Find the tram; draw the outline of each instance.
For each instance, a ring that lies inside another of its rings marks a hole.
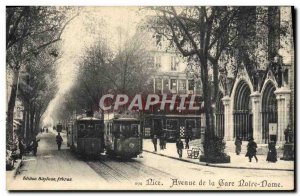
[[[105,141],[106,151],[108,155],[117,156],[123,158],[132,158],[136,157],[142,153],[142,139],[140,129],[141,131],[141,124],[139,119],[133,117],[121,115],[109,115],[111,116],[105,119]]]
[[[56,127],[56,131],[59,132],[61,132],[63,128],[63,125],[60,123],[58,123]]]
[[[70,123],[69,122],[69,126],[67,134],[67,143],[74,152],[84,157],[95,157],[101,153],[104,152],[104,141],[103,120],[93,117],[78,117],[74,122]]]

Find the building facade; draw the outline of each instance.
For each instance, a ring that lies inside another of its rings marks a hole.
[[[294,128],[294,46],[292,22],[292,9],[289,7],[266,7],[268,15],[268,21],[272,23],[272,26],[265,24],[257,24],[256,34],[257,40],[264,39],[264,41],[258,41],[256,51],[260,54],[258,62],[259,67],[255,73],[252,73],[244,67],[240,69],[234,79],[229,93],[224,92],[224,88],[219,88],[223,95],[221,100],[224,107],[217,112],[224,114],[224,123],[222,123],[216,118],[216,123],[224,127],[224,140],[233,140],[237,137],[241,137],[244,141],[249,137],[253,137],[259,143],[268,143],[271,137],[275,137],[278,143],[282,143],[285,141],[284,132],[288,125]],[[283,26],[288,27],[284,36],[273,30],[276,25],[278,29]],[[270,12],[276,13],[271,16]],[[260,45],[267,44],[264,46]]]
[[[294,126],[294,47],[292,19],[292,7],[253,7],[253,12],[265,11],[265,15],[259,14],[256,15],[257,19],[255,24],[253,24],[253,32],[255,39],[255,48],[256,64],[255,71],[249,70],[249,65],[242,63],[236,74],[228,74],[224,76],[220,70],[220,85],[219,98],[214,105],[215,109],[215,135],[223,137],[228,141],[233,141],[237,136],[245,140],[252,136],[259,143],[268,143],[271,137],[276,138],[278,143],[284,142],[284,131],[288,125]],[[187,73],[188,63],[173,52],[166,52],[162,50],[153,51],[153,64],[157,68],[157,72],[152,80],[153,92],[157,94],[194,94],[200,97],[203,93],[200,80],[196,80]],[[200,119],[199,127],[205,126],[203,113],[199,112],[195,117]],[[286,29],[286,33],[282,35],[279,30],[283,25]],[[263,17],[265,22],[258,18]],[[219,62],[221,67],[224,62]],[[236,64],[238,63],[232,60],[232,63]]]

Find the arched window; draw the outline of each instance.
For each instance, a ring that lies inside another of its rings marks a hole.
[[[249,85],[243,80],[238,84],[234,98],[234,137],[239,137],[243,140],[247,140],[248,138],[253,136],[253,132],[252,111],[252,107],[250,97],[251,91]]]
[[[264,143],[268,143],[269,135],[269,123],[277,123],[277,103],[276,96],[274,93],[274,92],[276,89],[272,82],[268,82],[262,95],[262,111],[261,109],[262,117],[262,139],[266,142]]]

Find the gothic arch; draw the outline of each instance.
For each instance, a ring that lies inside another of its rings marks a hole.
[[[274,76],[272,71],[270,70],[269,70],[263,80],[264,80],[264,82],[260,89],[261,94],[263,92],[264,92],[265,89],[267,84],[270,82],[274,85],[277,90],[278,86],[278,85],[276,81],[275,76]]]
[[[266,143],[268,143],[269,135],[269,123],[277,123],[278,121],[278,119],[277,114],[278,116],[277,109],[277,102],[275,93],[276,87],[273,81],[271,80],[270,80],[265,83],[262,93],[261,107],[262,123],[262,140]]]
[[[234,128],[234,137],[239,137],[243,139],[243,140],[247,140],[248,138],[253,136],[253,132],[252,111],[252,106],[250,96],[251,92],[251,88],[248,83],[244,80],[240,80],[237,84],[234,93],[233,102],[233,106]]]

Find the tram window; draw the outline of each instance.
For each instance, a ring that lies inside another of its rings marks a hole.
[[[133,137],[137,137],[139,133],[138,132],[138,124],[137,124],[126,123],[122,124],[121,129],[122,136],[126,137],[124,138]]]
[[[85,135],[85,125],[83,124],[79,124],[78,127],[78,138],[83,138]]]
[[[79,124],[78,134],[78,138],[82,138],[85,137],[85,125],[83,124]]]
[[[80,124],[79,126],[79,130],[81,130],[85,129],[85,125],[84,124]]]
[[[96,124],[95,127],[95,136],[98,137],[102,137],[103,133],[103,130],[101,130],[102,125],[98,124]]]
[[[133,134],[132,136],[136,136],[135,137],[139,136],[139,128],[138,124],[132,124],[131,126],[131,130]]]
[[[85,137],[87,138],[95,136],[94,135],[94,131],[95,133],[94,128],[95,127],[91,124],[89,124],[86,128],[86,132]]]
[[[88,126],[87,124],[85,135],[86,138],[92,138],[96,136],[95,133],[94,125],[93,124],[89,124]]]
[[[127,132],[130,131],[130,124],[123,124],[121,128],[122,133],[123,132]]]
[[[120,136],[120,124],[114,124],[113,127],[113,133],[114,137],[119,138]]]
[[[101,131],[101,125],[100,124],[96,124],[95,126],[95,130],[98,132],[99,131]]]
[[[122,136],[126,138],[130,137],[131,133],[130,135],[130,124],[126,124],[128,123],[124,124],[126,123],[122,124],[121,127],[121,132]]]

